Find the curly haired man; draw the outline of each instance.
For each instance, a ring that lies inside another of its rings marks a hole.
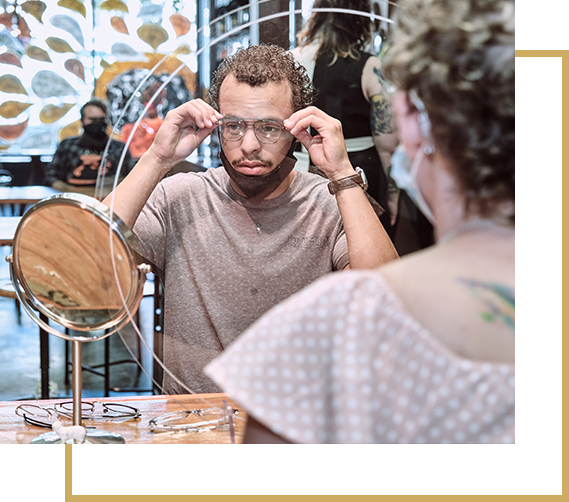
[[[348,160],[340,122],[311,105],[313,89],[306,71],[287,50],[271,45],[260,45],[242,49],[222,62],[215,73],[210,91],[210,104],[195,98],[168,113],[153,143],[129,175],[105,201],[141,240],[142,255],[158,269],[165,287],[164,361],[167,368],[164,384],[164,392],[214,392],[220,390],[201,370],[259,317],[280,302],[327,273],[348,268],[372,268],[397,257],[397,253],[366,196],[365,177]],[[185,173],[163,178],[172,166],[189,156],[211,133],[219,133],[222,167],[201,173]],[[299,140],[328,178],[294,170],[293,147]],[[309,133],[311,126],[319,132],[315,137]]]

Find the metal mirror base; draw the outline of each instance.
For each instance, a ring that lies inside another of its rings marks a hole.
[[[116,433],[100,430],[87,429],[87,432],[84,444],[125,444],[125,441],[123,437]],[[61,440],[55,431],[51,431],[38,436],[31,441],[31,444],[61,444]]]

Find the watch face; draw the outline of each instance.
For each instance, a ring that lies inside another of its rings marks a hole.
[[[356,171],[357,173],[361,175],[363,186],[362,184],[362,188],[364,191],[367,190],[368,186],[368,181],[366,176],[365,173],[362,168],[358,167],[357,166]]]

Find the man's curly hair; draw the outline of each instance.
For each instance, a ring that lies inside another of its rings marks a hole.
[[[451,163],[466,199],[466,210],[475,209],[483,216],[488,216],[498,203],[515,201],[515,121],[514,0],[404,0],[399,6],[392,47],[387,52],[383,61],[385,76],[400,90],[415,91],[424,104],[432,126],[431,131],[436,146]]]
[[[289,83],[292,91],[292,107],[294,112],[312,105],[313,99],[313,85],[305,68],[297,62],[292,54],[287,50],[275,45],[262,44],[240,49],[234,54],[224,59],[220,64],[214,74],[209,92],[210,105],[219,111],[219,94],[222,83],[229,74],[233,75],[238,82],[245,83],[253,87],[263,86],[271,82],[276,83],[285,81]]]

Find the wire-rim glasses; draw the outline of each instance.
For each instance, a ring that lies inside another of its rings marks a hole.
[[[228,141],[238,141],[242,139],[249,128],[252,127],[256,138],[261,143],[269,144],[277,142],[282,137],[291,136],[282,123],[274,119],[267,119],[249,120],[233,117],[228,118],[223,118],[219,120],[218,125],[221,136]]]
[[[73,403],[70,401],[55,404],[52,408],[27,403],[19,405],[15,410],[15,414],[24,419],[25,424],[51,429],[56,419],[60,418],[73,419]],[[93,402],[81,402],[81,419],[87,421],[107,421],[120,422],[138,419],[141,414],[137,408],[127,405],[119,403],[107,403],[95,401]],[[101,410],[97,404],[103,408]]]
[[[154,418],[149,421],[150,429],[153,433],[168,433],[199,432],[216,429],[222,429],[229,424],[229,415],[238,416],[239,413],[237,409],[229,408],[211,408],[207,409],[201,409],[185,410],[166,413]],[[205,417],[208,416],[216,417],[208,419],[204,418],[200,421],[192,420],[190,417]],[[190,421],[186,420],[190,418]]]

